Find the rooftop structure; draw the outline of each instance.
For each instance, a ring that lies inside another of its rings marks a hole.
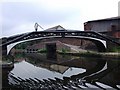
[[[55,26],[51,28],[46,29],[45,31],[66,31],[66,29],[59,25]]]

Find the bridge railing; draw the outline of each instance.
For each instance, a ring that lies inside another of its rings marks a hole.
[[[23,40],[25,40],[35,38],[43,37],[56,36],[64,37],[69,36],[77,36],[90,37],[99,39],[112,42],[117,44],[120,45],[120,43],[119,43],[112,39],[106,36],[96,32],[90,31],[76,31],[72,30],[70,31],[46,31],[32,32],[27,33],[19,35],[13,37],[9,37],[7,38],[7,42],[1,44],[0,46],[9,45],[9,44]]]

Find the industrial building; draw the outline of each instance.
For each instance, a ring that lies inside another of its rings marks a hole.
[[[84,23],[84,31],[93,31],[108,35],[114,38],[116,38],[120,39],[120,16],[116,17],[115,17],[103,19],[89,21]]]

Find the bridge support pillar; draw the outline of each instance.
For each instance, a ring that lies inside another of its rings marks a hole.
[[[6,56],[7,54],[7,46],[5,45],[6,46],[2,46],[2,56]]]
[[[58,59],[57,58],[56,47],[56,43],[48,43],[46,44],[47,54],[47,59],[54,60]]]
[[[4,45],[0,47],[1,55],[3,56],[7,55],[7,45]],[[2,38],[2,42],[1,43],[3,44],[7,42],[7,38]]]

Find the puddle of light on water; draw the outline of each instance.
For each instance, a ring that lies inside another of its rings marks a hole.
[[[74,67],[70,68],[62,75],[70,77],[71,75],[75,75],[86,72],[86,70],[81,68],[72,68]]]
[[[120,85],[116,85],[119,89],[120,89]]]
[[[42,79],[46,79],[49,78],[54,79],[54,77],[58,77],[62,79],[64,75],[65,76],[70,76],[85,72],[87,70],[80,68],[76,68],[72,67],[67,69],[63,74],[53,71],[51,71],[45,68],[39,67],[37,67],[25,61],[21,61],[23,62],[15,63],[15,65],[14,69],[10,72],[15,73],[13,74],[17,77],[21,77],[23,79],[34,78],[38,78],[42,80]]]

